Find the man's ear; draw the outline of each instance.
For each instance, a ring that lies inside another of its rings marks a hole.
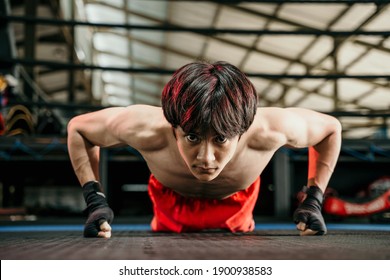
[[[172,129],[173,135],[175,138],[176,139],[177,139],[176,135],[176,131],[175,127],[172,126]]]

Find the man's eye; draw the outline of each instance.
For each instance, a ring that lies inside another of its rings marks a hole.
[[[227,140],[227,138],[223,136],[217,136],[215,139],[217,140],[215,141],[221,144],[225,143]]]
[[[186,137],[186,139],[190,142],[194,142],[192,143],[197,142],[199,141],[199,137],[196,135],[192,134],[188,134]]]

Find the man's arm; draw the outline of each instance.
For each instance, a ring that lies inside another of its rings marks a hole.
[[[308,147],[309,164],[308,165],[308,179],[307,183],[306,196],[294,212],[293,218],[301,235],[322,235],[326,234],[327,230],[325,222],[321,212],[325,190],[333,172],[340,152],[341,144],[341,135],[342,129],[340,123],[334,118],[330,116],[302,109],[290,109],[305,119],[302,126],[297,126],[298,131],[301,129],[300,133],[306,133],[307,136],[302,138]]]
[[[300,148],[308,147],[309,151],[308,178],[307,183],[306,197],[294,213],[294,220],[297,225],[297,229],[301,231],[301,235],[319,235],[326,234],[327,229],[321,213],[323,199],[323,195],[336,165],[340,151],[341,145],[341,135],[342,129],[338,120],[331,116],[306,109],[300,108],[281,109],[277,114],[273,112],[276,117],[271,122],[273,129],[281,133],[285,138],[286,145],[293,147]]]
[[[292,126],[295,130],[295,140],[290,141],[293,147],[308,147],[308,155],[309,159],[308,170],[308,177],[307,186],[318,186],[324,193],[328,184],[337,162],[340,151],[342,138],[341,136],[342,128],[340,122],[334,117],[309,110],[296,108],[289,109],[286,109],[296,114],[301,118],[301,122],[297,121],[296,125],[292,124]]]
[[[308,177],[307,186],[316,185],[324,192],[327,186],[337,162],[340,151],[342,138],[341,136],[342,130],[340,122],[335,118],[329,115],[320,113],[312,110],[301,108],[269,108],[267,109],[262,109],[262,115],[265,117],[269,131],[273,132],[280,145],[284,145],[296,148],[309,148],[309,154]]]
[[[110,223],[113,221],[114,213],[108,205],[107,201],[99,182],[99,153],[100,147],[106,147],[120,144],[121,142],[110,124],[114,122],[118,115],[125,108],[110,108],[99,111],[85,114],[74,117],[68,124],[68,137],[67,142],[69,154],[74,171],[83,189],[83,195],[87,205],[87,209],[88,217],[84,229],[84,237],[96,237],[111,238],[111,228]]]
[[[164,145],[166,140],[161,131],[167,123],[163,115],[161,108],[144,105],[134,105],[126,107],[113,107],[77,116],[71,119],[68,125],[68,137],[67,142],[69,155],[75,172],[81,185],[93,180],[99,181],[99,151],[101,147],[109,147],[130,146],[139,151],[139,152],[157,149]]]
[[[126,108],[109,108],[106,109],[73,117],[68,124],[67,130],[68,134],[67,140],[68,150],[71,162],[76,175],[81,185],[83,185],[90,181],[99,181],[99,155],[100,147],[108,147],[122,144],[116,132],[111,124],[122,110]]]
[[[83,189],[83,195],[87,204],[88,218],[84,230],[84,236],[89,237],[104,237],[109,238],[111,235],[111,228],[109,224],[112,222],[114,214],[108,205],[99,182],[99,151],[101,147],[114,147],[128,145],[132,146],[133,148],[150,149],[157,141],[145,141],[145,137],[150,140],[153,135],[158,135],[158,132],[153,133],[154,129],[153,121],[161,117],[159,108],[148,106],[134,105],[126,108],[115,107],[81,115],[75,117],[68,123],[68,150],[72,165],[76,175]]]

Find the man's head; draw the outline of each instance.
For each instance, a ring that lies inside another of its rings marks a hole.
[[[166,118],[172,125],[175,128],[179,126],[187,133],[197,131],[204,134],[211,129],[220,135],[230,138],[238,135],[242,135],[249,127],[253,121],[257,105],[257,95],[254,87],[245,74],[236,67],[226,62],[217,62],[213,63],[201,62],[194,62],[183,66],[176,71],[171,79],[166,85],[162,93],[162,107]]]
[[[217,177],[234,155],[236,150],[239,138],[252,124],[256,111],[257,96],[253,85],[239,69],[232,65],[225,62],[208,63],[204,62],[197,62],[188,64],[177,70],[165,87],[162,96],[162,105],[165,117],[172,124],[180,153],[192,174],[201,181],[209,181]]]

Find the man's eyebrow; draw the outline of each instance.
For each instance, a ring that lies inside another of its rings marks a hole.
[[[184,133],[189,134],[198,134],[198,135],[202,134],[201,131],[202,130],[192,130]]]

